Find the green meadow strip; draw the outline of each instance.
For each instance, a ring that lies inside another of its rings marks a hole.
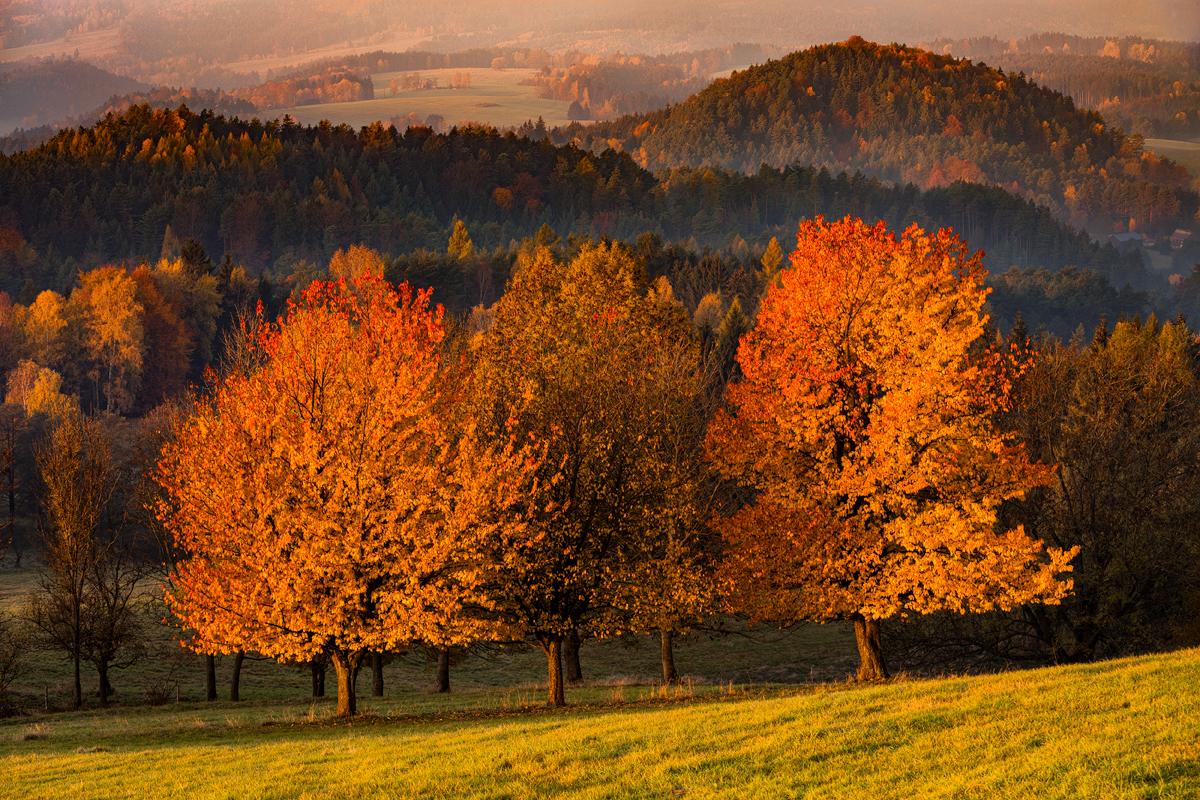
[[[257,705],[223,712],[196,707],[49,716],[0,722],[0,795],[28,798],[115,798],[569,797],[576,798],[658,797],[951,798],[1179,798],[1200,796],[1200,651],[981,677],[784,689],[729,687],[627,690],[624,702],[600,689],[568,694],[569,708],[551,713],[509,693],[508,707],[497,701],[504,693],[469,693],[440,710],[389,716],[386,704],[351,722],[333,722],[329,706]]]

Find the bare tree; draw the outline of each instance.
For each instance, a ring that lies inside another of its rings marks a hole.
[[[111,446],[100,423],[70,408],[59,419],[35,451],[41,476],[43,517],[38,528],[46,565],[39,579],[42,592],[31,596],[25,613],[42,645],[66,652],[74,663],[74,707],[82,707],[81,662],[91,663],[99,673],[101,703],[106,705],[111,692],[108,669],[131,665],[142,653],[141,621],[136,605],[139,582],[149,573],[129,538],[124,512],[113,514],[109,506],[118,485],[118,472],[112,467]]]

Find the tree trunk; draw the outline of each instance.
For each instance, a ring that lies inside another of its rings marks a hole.
[[[883,656],[880,624],[878,619],[867,619],[860,615],[855,615],[853,619],[858,650],[860,658],[860,668],[858,674],[858,681],[885,680],[889,675]]]
[[[76,599],[73,611],[73,620],[74,626],[73,639],[74,697],[73,695],[74,707],[78,710],[83,704],[81,677],[81,645],[80,622],[80,611],[78,599]]]
[[[565,706],[564,680],[561,649],[562,637],[542,640],[541,645],[548,658],[548,705],[554,707]]]
[[[663,678],[665,684],[679,684],[679,677],[675,665],[673,655],[673,631],[664,628],[661,632],[661,655]]]
[[[350,717],[357,714],[355,688],[357,674],[363,653],[361,651],[348,653],[335,650],[331,655],[338,679],[337,712],[338,717]]]
[[[372,655],[372,672],[373,676],[372,687],[372,697],[380,697],[384,696],[383,658],[383,654],[375,651]]]
[[[111,685],[108,679],[108,663],[102,663],[97,666],[97,670],[99,675],[99,696],[101,707],[108,707],[111,693]]]
[[[564,656],[565,678],[568,682],[575,683],[582,681],[582,672],[579,657],[579,653],[582,642],[578,629],[573,628],[564,642]]]
[[[324,663],[318,660],[311,661],[312,691],[312,697],[323,697],[325,693],[325,668]]]
[[[238,651],[235,656],[231,681],[230,692],[230,700],[235,702],[240,701],[240,695],[239,691],[240,685],[240,676],[245,655],[243,651]]]
[[[450,675],[449,671],[450,663],[450,655],[448,647],[438,648],[438,656],[436,680],[437,693],[450,693]]]
[[[215,655],[206,655],[206,701],[213,701],[217,700]]]

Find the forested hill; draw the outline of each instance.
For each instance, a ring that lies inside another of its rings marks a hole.
[[[644,254],[652,271],[668,275],[691,308],[711,290],[752,298],[761,255],[772,237],[789,247],[801,218],[850,216],[884,221],[895,231],[915,222],[930,230],[951,226],[973,247],[987,250],[985,262],[997,274],[1012,267],[1091,270],[1112,286],[1170,292],[1165,275],[1147,273],[1137,252],[1120,254],[1055,220],[1049,211],[998,187],[962,182],[928,191],[809,166],[765,167],[750,175],[714,168],[676,168],[650,175],[623,152],[592,153],[471,125],[440,135],[420,126],[402,134],[378,123],[355,132],[347,126],[301,127],[288,121],[250,122],[186,110],[162,111],[142,104],[89,127],[62,131],[42,146],[0,159],[0,291],[27,305],[45,288],[68,294],[84,272],[103,264],[154,262],[177,253],[181,242],[194,237],[206,251],[276,285],[303,285],[340,249],[363,243],[393,261],[389,276],[435,287],[440,301],[460,310],[488,300],[503,284],[516,242],[546,229],[566,239],[572,235],[660,242]],[[483,262],[469,267],[447,255],[447,241],[458,220],[463,222]],[[1189,273],[1191,260],[1176,271]]]
[[[1194,216],[1200,203],[1186,169],[1142,153],[1140,137],[1129,137],[1105,124],[1100,114],[1077,109],[1071,99],[1033,83],[1020,74],[1006,74],[986,66],[899,45],[878,45],[855,38],[843,43],[819,46],[744,70],[718,81],[685,102],[660,111],[597,124],[576,132],[584,145],[606,144],[627,151],[645,168],[710,164],[751,171],[761,165],[814,164],[853,171],[928,188],[947,185],[958,179],[1000,185],[1051,208],[1059,218],[1097,230],[1112,230],[1112,222],[1134,220],[1138,230],[1153,234],[1166,232]]]

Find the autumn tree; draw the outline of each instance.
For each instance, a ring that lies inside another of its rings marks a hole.
[[[456,220],[448,245],[448,254],[461,261],[471,258],[475,254],[474,246],[467,230],[466,226],[462,220]]]
[[[777,281],[779,273],[783,266],[784,256],[782,249],[776,237],[772,237],[764,254],[760,260],[761,268],[758,272],[759,281],[764,287],[763,292],[764,296],[770,286],[774,285]]]
[[[99,546],[97,535],[103,513],[116,485],[111,465],[109,443],[98,423],[73,409],[61,417],[37,450],[37,461],[44,487],[42,493],[43,517],[40,528],[45,566],[41,579],[42,593],[31,596],[27,616],[41,633],[42,640],[65,651],[73,662],[73,702],[76,709],[82,706],[81,668],[92,620],[88,603],[92,574],[98,560]]]
[[[534,511],[527,534],[509,554],[497,554],[490,578],[491,611],[516,634],[533,638],[547,655],[549,704],[565,703],[561,655],[563,642],[575,629],[585,636],[601,637],[668,624],[661,606],[687,605],[689,583],[671,584],[672,571],[654,566],[678,554],[671,549],[671,531],[679,531],[678,544],[694,521],[695,472],[686,462],[700,450],[694,408],[700,389],[697,348],[685,312],[675,303],[659,303],[632,252],[619,244],[584,244],[575,258],[563,263],[546,247],[522,254],[508,289],[496,305],[494,322],[479,345],[477,369],[485,424],[504,433],[507,422],[516,418],[519,432],[549,444],[529,506]],[[648,591],[642,579],[653,574],[656,588]]]
[[[1009,399],[1002,357],[972,350],[985,330],[983,268],[949,230],[930,236],[914,226],[897,239],[880,223],[873,226],[848,218],[828,225],[821,218],[801,225],[790,267],[764,300],[755,329],[743,338],[737,359],[745,379],[728,387],[728,410],[719,412],[709,431],[708,450],[723,474],[755,491],[755,501],[719,520],[729,552],[723,570],[732,605],[756,618],[786,621],[852,619],[861,660],[859,679],[886,678],[878,620],[898,615],[1007,608],[1030,601],[1057,603],[1071,588],[1060,577],[1077,551],[1045,547],[1018,528],[997,532],[997,505],[1048,481],[1051,468],[1030,464],[1022,447],[1012,445],[995,420]]]
[[[32,361],[42,368],[56,369],[65,354],[66,299],[54,291],[44,291],[38,294],[34,302],[27,307],[14,308],[14,343],[22,357]]]
[[[144,330],[142,319],[143,306],[136,299],[138,284],[120,267],[102,267],[83,274],[71,300],[80,304],[86,313],[87,349],[97,368],[93,374],[96,393],[103,393],[105,400],[104,410],[110,412],[128,411],[132,409],[142,372]]]
[[[480,543],[522,531],[504,512],[518,500],[525,474],[537,464],[508,439],[486,444],[459,417],[460,372],[439,359],[438,347],[445,334],[441,309],[428,309],[429,295],[370,276],[352,283],[314,283],[277,325],[263,325],[252,346],[260,355],[252,369],[235,370],[218,382],[212,397],[200,400],[165,449],[158,476],[169,497],[161,506],[164,522],[187,557],[177,563],[166,599],[184,628],[195,631],[189,646],[205,653],[251,651],[301,662],[329,657],[338,674],[338,714],[355,714],[355,678],[367,652],[395,649],[411,641],[482,635],[460,622],[458,613],[476,592]]]
[[[383,276],[386,265],[383,259],[376,251],[361,245],[353,245],[346,250],[338,249],[331,259],[329,266],[329,274],[333,280],[344,278],[349,281],[370,275],[377,277]]]

